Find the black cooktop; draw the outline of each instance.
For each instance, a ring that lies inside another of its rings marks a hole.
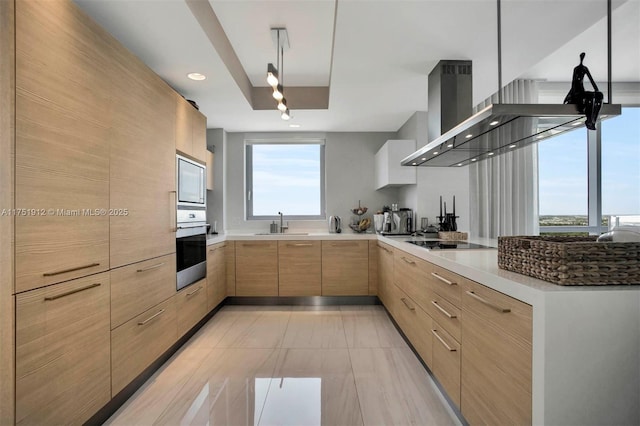
[[[408,240],[405,242],[408,242],[424,248],[432,250],[455,249],[488,249],[493,247],[486,246],[478,244],[461,241],[433,240],[422,241],[414,240]]]

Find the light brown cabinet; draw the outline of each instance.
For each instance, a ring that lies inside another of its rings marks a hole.
[[[178,337],[183,336],[192,328],[207,314],[207,300],[206,279],[203,279],[181,290],[174,296],[176,299],[177,317]]]
[[[532,307],[526,304],[486,287],[465,279],[462,284],[462,336],[464,347],[462,354],[461,409],[464,416],[471,424],[532,424]]]
[[[228,296],[236,296],[236,270],[235,247],[235,241],[227,241],[225,249],[226,278],[227,291],[226,294]]]
[[[315,296],[320,295],[322,290],[321,281],[321,258],[322,246],[321,241],[310,241],[278,241],[278,260],[279,296]]]
[[[159,77],[124,47],[118,46],[111,50],[112,65],[113,95],[117,103],[113,110],[113,126],[110,141],[110,206],[112,210],[109,218],[111,267],[116,267],[175,252],[175,192],[176,187],[175,124],[174,117],[176,113],[175,92]]]
[[[181,153],[191,157],[205,164],[207,160],[206,135],[206,117],[197,110],[186,100],[182,96],[175,94],[176,104],[175,139],[175,149]]]
[[[378,282],[379,278],[378,267],[378,252],[377,241],[373,240],[368,241],[369,253],[369,260],[368,258],[369,266],[369,295],[378,295]]]
[[[115,328],[134,317],[176,294],[176,257],[174,253],[123,267],[110,270],[111,292],[111,329]]]
[[[445,389],[448,395],[455,404],[460,408],[460,393],[461,383],[460,379],[461,373],[461,344],[452,336],[436,321],[432,321],[432,325],[431,332],[433,336],[433,344],[432,361],[429,363],[433,372],[438,380]]]
[[[394,283],[400,288],[420,306],[424,311],[429,312],[429,307],[432,297],[432,290],[425,278],[427,269],[429,264],[425,261],[400,250],[396,250],[394,254]]]
[[[111,392],[113,397],[139,375],[154,361],[175,343],[178,337],[177,324],[176,297],[170,298],[133,318],[115,329],[111,333],[111,350],[112,356],[111,361]]]
[[[225,243],[219,243],[207,247],[207,275],[206,279],[207,285],[207,310],[211,311],[226,298],[226,260],[225,256],[226,248]]]
[[[236,257],[236,296],[278,296],[278,246],[277,241],[236,241],[235,247]]]
[[[322,296],[328,296],[351,295],[368,295],[368,240],[355,240],[339,241],[322,241]]]
[[[19,294],[16,299],[16,424],[82,424],[110,400],[110,366],[109,273],[102,273]]]
[[[88,23],[79,9],[54,2],[39,2],[19,1],[16,5],[16,101],[15,206],[31,210],[29,215],[18,215],[15,219],[15,275],[16,291],[20,292],[110,269],[109,268],[109,144],[112,121],[112,87],[110,74],[113,70],[109,37],[98,26]]]
[[[390,308],[390,285],[393,285],[394,257],[394,251],[393,247],[383,243],[379,242],[377,243],[378,257],[378,296],[383,303],[387,308],[393,314]]]
[[[215,188],[214,170],[215,158],[215,154],[207,150],[206,153],[206,190],[214,190]]]

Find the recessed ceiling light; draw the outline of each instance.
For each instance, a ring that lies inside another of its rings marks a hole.
[[[495,153],[491,152],[487,154],[490,156],[495,155],[493,154]]]
[[[195,72],[187,74],[187,77],[192,80],[199,81],[205,80],[206,78],[207,77],[203,74]]]
[[[536,135],[536,139],[541,139],[545,137],[543,136],[545,135],[541,134],[537,136]]]
[[[475,158],[470,160],[473,162],[477,161],[476,160]]]
[[[489,125],[494,126],[500,123],[499,122],[499,121],[496,120],[491,122],[490,121]]]
[[[468,134],[464,137],[466,138],[467,138],[467,139],[472,137],[474,135],[470,134]]]
[[[421,157],[421,161],[426,161],[426,157],[422,158]]]
[[[414,165],[414,166],[418,164],[415,162],[413,162],[412,165]]]
[[[298,128],[302,126],[299,124],[289,124],[289,127],[292,128]]]
[[[432,153],[433,155],[437,155],[439,153],[437,151]]]
[[[453,147],[453,144],[448,144],[447,147],[449,148]]]
[[[517,145],[513,144],[508,147],[510,148],[515,148],[516,146]]]
[[[462,163],[458,163],[457,166],[462,166]]]

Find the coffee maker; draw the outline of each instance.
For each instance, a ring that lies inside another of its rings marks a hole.
[[[413,231],[413,213],[411,209],[407,208],[400,208],[400,209],[384,212],[383,227],[381,234],[384,235],[410,235]]]

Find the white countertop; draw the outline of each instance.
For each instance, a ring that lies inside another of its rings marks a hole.
[[[378,240],[427,261],[452,271],[467,278],[522,301],[531,305],[535,305],[544,300],[548,295],[556,293],[582,293],[586,291],[640,291],[640,285],[636,286],[562,286],[498,268],[497,248],[456,250],[430,250],[405,242],[413,237],[406,236],[388,237],[370,233],[360,234],[348,232],[338,234],[323,232],[313,232],[302,234],[293,233],[258,235],[254,233],[232,233],[215,235],[208,235],[207,245],[228,241],[257,240],[351,240],[355,239]],[[492,246],[496,241],[490,240],[471,240],[469,242]]]

